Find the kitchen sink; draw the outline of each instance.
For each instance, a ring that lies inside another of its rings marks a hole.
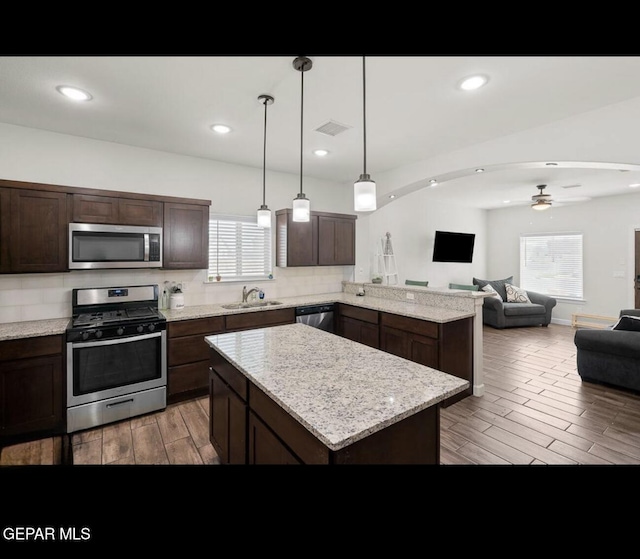
[[[235,303],[222,305],[221,304],[222,308],[232,310],[238,309],[268,307],[269,306],[281,305],[282,303],[278,301],[261,301],[259,302]]]

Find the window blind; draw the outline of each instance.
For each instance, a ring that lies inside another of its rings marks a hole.
[[[572,299],[583,299],[583,237],[581,233],[555,233],[550,234],[520,235],[520,287],[529,290],[557,297]]]
[[[259,227],[255,217],[237,216],[211,215],[209,222],[209,276],[221,275],[221,281],[225,281],[257,279],[266,279],[272,273],[271,260],[271,229]]]

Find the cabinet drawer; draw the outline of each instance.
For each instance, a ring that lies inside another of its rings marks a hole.
[[[222,332],[224,328],[224,317],[220,316],[198,319],[193,319],[181,321],[173,321],[168,323],[168,337],[173,338],[198,334],[208,335]]]
[[[362,308],[344,304],[339,304],[339,313],[343,316],[352,318],[374,324],[379,324],[379,312],[377,311]]]
[[[288,308],[286,309],[281,309],[265,311],[260,311],[230,315],[226,315],[226,330],[229,331],[254,328],[258,328],[282,324],[293,324],[295,321],[295,308]]]
[[[168,344],[169,348],[168,353],[168,367],[207,360],[209,356],[209,347],[201,333],[197,335],[171,339]]]
[[[62,354],[63,350],[63,336],[59,335],[37,337],[9,340],[0,342],[0,361],[28,358],[51,355]]]
[[[438,339],[439,325],[433,322],[387,313],[380,313],[380,324],[386,326],[420,335]]]
[[[247,401],[248,391],[248,380],[243,374],[238,371],[215,350],[213,348],[209,348],[211,367],[225,383],[226,383],[241,397],[243,401]]]

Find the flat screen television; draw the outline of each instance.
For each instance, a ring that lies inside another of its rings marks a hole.
[[[468,263],[472,262],[475,238],[475,234],[469,233],[438,231],[435,232],[435,238],[433,254],[433,262],[447,262]]]

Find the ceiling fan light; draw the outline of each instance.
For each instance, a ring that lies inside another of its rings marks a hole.
[[[376,182],[371,180],[369,174],[361,174],[358,180],[354,184],[354,211],[373,211],[377,209],[376,198]]]
[[[531,205],[532,209],[540,211],[545,210],[551,207],[551,203],[543,200],[538,200],[537,202]]]

